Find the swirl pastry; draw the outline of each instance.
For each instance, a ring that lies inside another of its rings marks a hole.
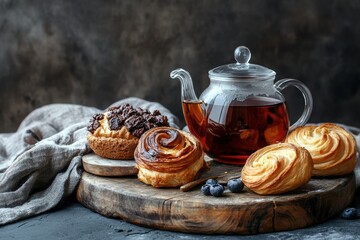
[[[88,128],[89,133],[87,138],[91,149],[98,155],[105,158],[116,159],[134,159],[134,152],[140,137],[144,132],[151,128],[161,126],[169,126],[166,116],[161,115],[159,111],[155,111],[151,113],[147,110],[143,110],[140,108],[134,109],[129,103],[115,107],[113,107],[104,113],[95,114],[90,121]]]
[[[339,176],[351,173],[355,169],[356,161],[357,148],[355,139],[352,134],[348,132],[343,128],[335,124],[329,123],[325,123],[317,126],[315,125],[309,125],[296,128],[290,133],[285,141],[291,143],[304,147],[310,152],[314,163],[313,176]]]
[[[279,143],[264,147],[251,154],[243,168],[241,175],[243,183],[250,189],[255,192],[262,195],[281,194],[295,189],[305,184],[310,180],[313,167],[313,165],[310,153],[306,149],[287,143]]]
[[[158,127],[149,130],[142,135],[134,154],[136,166],[139,170],[138,175],[138,179],[144,183],[158,188],[161,187],[176,187],[187,183],[193,180],[200,169],[206,166],[204,159],[204,154],[200,142],[193,136],[183,131],[169,127]]]

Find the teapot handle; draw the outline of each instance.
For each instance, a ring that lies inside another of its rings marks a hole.
[[[304,98],[304,104],[305,104],[303,113],[300,117],[294,124],[290,126],[289,131],[291,131],[297,127],[302,126],[306,124],[311,114],[313,107],[313,99],[310,91],[305,84],[298,80],[294,79],[282,79],[278,81],[274,84],[275,88],[280,91],[284,90],[285,88],[289,86],[293,86],[300,90]]]

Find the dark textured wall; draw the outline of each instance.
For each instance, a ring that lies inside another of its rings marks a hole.
[[[360,0],[343,1],[339,0],[269,1],[190,0],[172,1],[122,0],[117,1],[41,0],[26,1],[0,0],[0,132],[14,131],[25,116],[37,107],[51,103],[70,103],[88,105],[103,108],[119,99],[134,96],[162,103],[182,119],[179,82],[169,79],[169,71],[181,66],[191,73],[194,80],[195,90],[198,96],[209,83],[207,71],[222,64],[234,62],[233,51],[238,45],[247,45],[253,53],[251,62],[267,66],[277,72],[277,79],[285,77],[297,78],[307,84],[314,96],[314,109],[310,122],[333,121],[360,127]],[[300,95],[295,91],[289,90],[285,92],[293,120],[302,109]]]

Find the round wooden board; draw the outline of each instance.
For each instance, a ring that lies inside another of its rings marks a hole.
[[[188,192],[181,192],[179,188],[167,189],[156,189],[141,182],[135,177],[110,178],[100,177],[84,172],[77,190],[77,200],[85,206],[105,216],[123,219],[128,222],[153,228],[176,231],[211,234],[252,234],[288,230],[305,227],[322,222],[337,215],[352,202],[355,192],[355,178],[354,174],[339,178],[313,178],[307,185],[287,194],[271,196],[261,196],[254,193],[245,188],[242,193],[232,193],[226,189],[222,197],[205,196],[199,191],[200,186]],[[238,168],[234,166],[210,162],[211,166],[210,170],[203,172],[200,177],[211,176]]]
[[[116,176],[126,176],[135,175],[138,173],[138,169],[135,166],[135,160],[115,160],[103,158],[93,153],[82,156],[83,167],[85,171],[99,176],[107,176],[111,177]]]

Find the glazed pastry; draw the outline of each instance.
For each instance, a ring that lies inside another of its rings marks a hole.
[[[159,111],[155,111],[151,113],[147,110],[143,110],[140,108],[135,109],[130,104],[126,104],[110,108],[109,110],[103,113],[93,115],[88,126],[89,133],[87,138],[91,149],[98,155],[105,158],[116,159],[134,159],[134,152],[140,137],[145,131],[154,127],[163,126],[169,126],[166,116],[161,115]]]
[[[288,136],[286,142],[292,143],[306,148],[310,153],[314,163],[313,176],[339,176],[351,173],[355,169],[356,161],[357,148],[355,139],[352,134],[348,132],[343,128],[335,124],[329,123],[325,123],[317,126],[315,125],[308,125],[294,129]]]
[[[287,143],[279,143],[277,144],[269,145],[256,151],[256,152],[250,155],[242,170],[241,176],[244,184],[251,190],[259,194],[264,195],[281,194],[295,189],[305,184],[310,180],[313,167],[313,165],[310,153],[306,149]]]
[[[157,188],[164,187],[176,187],[187,183],[193,180],[200,169],[206,166],[204,159],[204,154],[200,142],[192,135],[180,130],[170,127],[160,127],[156,128],[153,128],[142,135],[134,154],[136,165],[139,171],[138,174],[138,179],[144,183]]]

